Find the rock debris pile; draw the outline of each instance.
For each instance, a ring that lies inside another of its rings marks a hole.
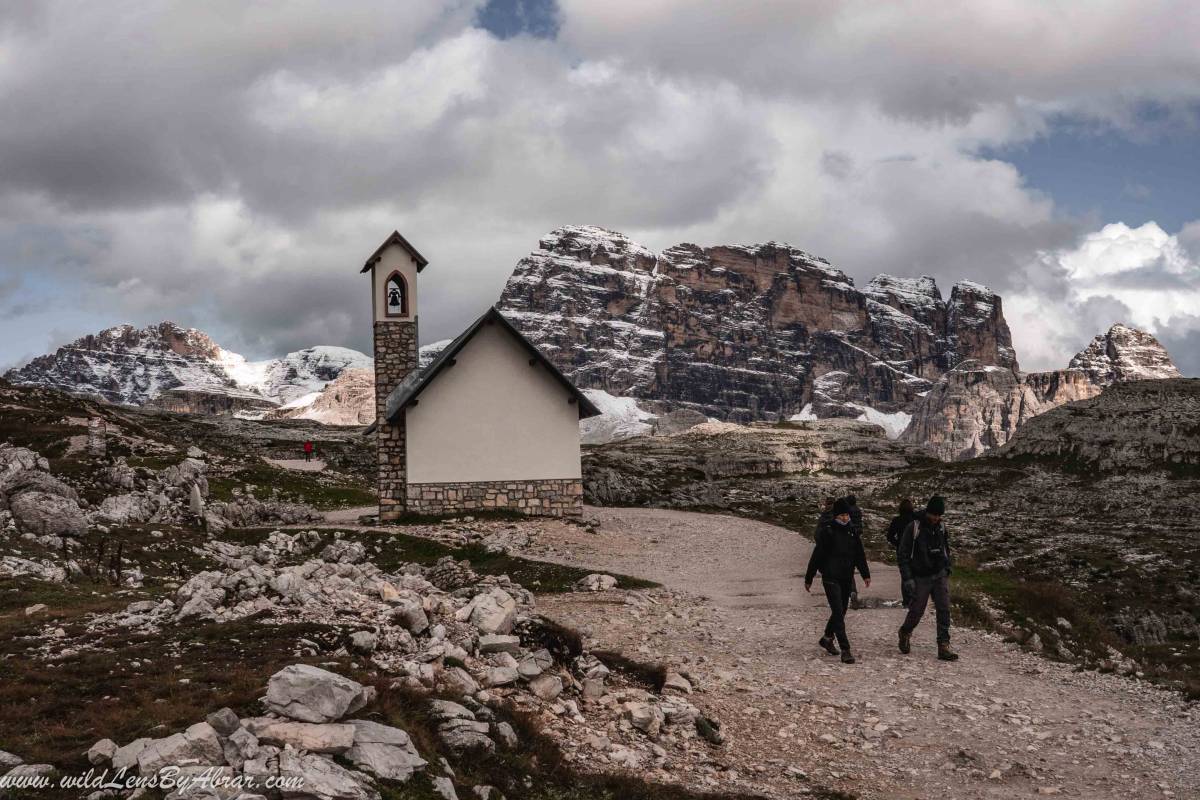
[[[95,615],[88,626],[92,634],[118,629],[151,635],[170,625],[195,620],[222,623],[252,617],[261,624],[304,622],[337,626],[343,633],[335,654],[365,659],[392,679],[392,687],[456,698],[429,703],[441,745],[458,756],[518,746],[517,733],[492,710],[505,705],[534,714],[570,760],[585,768],[661,769],[673,745],[682,752],[723,742],[719,725],[688,700],[694,686],[682,675],[670,674],[660,693],[633,684],[626,676],[614,673],[597,657],[554,641],[535,609],[533,595],[506,576],[478,575],[467,562],[447,557],[427,567],[409,563],[387,572],[370,561],[368,547],[338,534],[330,536],[313,531],[274,532],[256,546],[207,541],[202,553],[223,567],[197,573],[180,586],[172,599],[137,601],[118,613]],[[139,752],[137,764],[143,776],[167,765],[220,767],[243,775],[304,775],[316,788],[306,796],[349,799],[375,796],[369,782],[329,759],[340,754],[374,776],[400,780],[436,761],[434,754],[419,755],[404,734],[360,721],[341,722],[370,703],[372,690],[312,667],[297,664],[273,676],[264,703],[268,715],[229,723],[223,733],[211,719]],[[617,583],[611,575],[593,574],[580,581],[579,591],[608,591]],[[295,645],[298,658],[325,654],[321,645],[302,639]],[[374,551],[388,546],[383,536]]]

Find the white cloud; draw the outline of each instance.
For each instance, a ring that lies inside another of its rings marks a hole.
[[[1074,247],[1042,253],[1024,274],[1030,280],[1023,291],[1005,297],[1006,314],[1013,331],[1014,341],[1024,369],[1053,369],[1062,367],[1093,336],[1119,321],[1153,332],[1169,346],[1174,341],[1185,343],[1200,327],[1196,312],[1200,307],[1200,261],[1186,251],[1178,235],[1167,234],[1157,223],[1149,222],[1135,229],[1117,222],[1083,236]],[[1200,366],[1200,354],[1191,352],[1191,344],[1181,344],[1189,349],[1172,354],[1186,374]]]
[[[945,285],[962,277],[1065,299],[1075,266],[1037,262],[1036,253],[1074,250],[1079,230],[1009,164],[979,157],[980,147],[1024,140],[1045,130],[1050,114],[1080,109],[1129,124],[1129,103],[1196,98],[1196,11],[1157,4],[995,5],[764,2],[704,6],[674,2],[563,3],[562,40],[495,39],[471,27],[473,2],[406,1],[402,14],[391,3],[158,4],[44,4],[7,25],[0,10],[0,255],[0,278],[34,269],[72,281],[112,323],[168,316],[213,326],[218,339],[258,356],[319,342],[365,347],[370,339],[356,266],[393,227],[405,233],[433,262],[422,276],[423,339],[446,338],[495,298],[513,266],[550,227],[589,222],[623,230],[657,250],[674,243],[784,240],[826,257],[861,280],[879,272],[935,275]],[[1101,294],[1073,298],[1100,314]]]

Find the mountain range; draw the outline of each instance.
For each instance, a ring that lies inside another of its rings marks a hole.
[[[1168,354],[1150,334],[1118,324],[1099,336],[1062,370],[1022,374],[999,294],[976,282],[958,281],[945,298],[933,277],[876,276],[863,287],[825,260],[783,243],[703,247],[683,242],[657,254],[620,233],[593,226],[565,226],[542,237],[536,249],[516,264],[496,307],[606,412],[585,430],[585,441],[595,443],[651,431],[667,431],[708,418],[739,422],[847,417],[882,425],[890,437],[916,443],[943,460],[968,458],[1005,443],[1023,422],[1063,403],[1091,398],[1116,381],[1179,376]],[[343,347],[317,346],[265,361],[251,361],[218,345],[204,332],[167,322],[142,328],[124,324],[79,339],[4,375],[7,380],[93,395],[114,403],[160,406],[171,411],[312,419],[331,424],[366,424],[374,415],[370,356]],[[425,363],[444,343],[421,348]]]
[[[140,328],[125,324],[82,337],[5,374],[5,379],[16,384],[37,385],[98,397],[111,403],[131,405],[159,404],[172,410],[209,412],[303,406],[314,399],[326,385],[349,368],[372,369],[372,358],[358,351],[342,347],[318,346],[297,351],[275,359],[251,361],[218,345],[207,333],[168,321]]]

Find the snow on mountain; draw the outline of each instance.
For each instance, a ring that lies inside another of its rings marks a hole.
[[[655,415],[639,407],[636,398],[628,397],[618,397],[599,389],[584,389],[584,393],[602,413],[597,416],[580,420],[581,443],[586,444],[602,444],[652,433],[652,422],[656,419]]]
[[[374,370],[369,368],[352,368],[345,370],[334,380],[325,385],[321,391],[307,394],[268,415],[273,418],[308,419],[330,425],[368,425],[375,417],[375,399]]]
[[[282,406],[316,393],[346,370],[373,367],[370,356],[344,347],[318,346],[290,353],[282,358],[254,361],[219,346],[204,332],[167,321],[141,328],[126,324],[83,337],[4,375],[11,383],[44,386],[79,394],[94,395],[116,404],[143,405],[155,401],[166,392],[194,394],[206,393],[259,398]]]
[[[883,428],[888,439],[897,440],[907,428],[912,420],[912,414],[900,411],[889,413],[879,411],[871,407],[857,404],[847,404],[862,412],[856,419],[873,423]]]
[[[361,352],[346,348],[333,346],[317,346],[287,354],[283,358],[252,362],[247,361],[240,355],[223,351],[223,365],[231,379],[241,388],[257,393],[286,405],[302,397],[318,392],[347,369],[373,369],[373,360]]]
[[[444,339],[419,347],[418,356],[419,367],[423,368],[429,365],[437,356],[444,349],[451,344],[453,340],[449,339]]]
[[[971,361],[963,362],[945,374],[915,408],[912,422],[901,439],[919,444],[944,461],[974,457],[1008,442],[1029,420],[1065,404],[1088,400],[1102,394],[1107,387],[1128,381],[1177,378],[1181,376],[1164,347],[1150,334],[1118,323],[1100,335],[1072,359],[1067,369],[1016,376],[1009,371]]]

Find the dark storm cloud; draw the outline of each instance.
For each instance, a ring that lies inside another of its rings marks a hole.
[[[422,338],[445,338],[494,300],[512,266],[548,230],[564,223],[592,223],[625,230],[656,249],[685,239],[705,244],[781,239],[829,257],[859,279],[880,272],[936,275],[944,287],[965,276],[1008,290],[1036,286],[1061,298],[1070,290],[1064,275],[1034,264],[1038,253],[1069,246],[1083,228],[1025,185],[1009,164],[980,157],[981,145],[1028,137],[1063,107],[1120,118],[1126,88],[1163,103],[1191,90],[1193,14],[1178,13],[1167,31],[1159,4],[1133,6],[1145,30],[1115,25],[1116,11],[1076,20],[1070,42],[1051,42],[1045,25],[1055,17],[1036,3],[996,20],[931,4],[924,16],[878,4],[760,3],[697,8],[675,2],[511,0],[440,2],[146,3],[117,0],[104,3],[24,3],[0,5],[0,278],[33,270],[85,289],[87,312],[109,323],[172,318],[212,326],[219,340],[257,357],[322,342],[367,347],[366,303],[356,267],[392,228],[400,228],[434,261],[422,285]]]
[[[1016,106],[1040,102],[1084,108],[1097,115],[1136,122],[1133,109],[1151,102],[1170,115],[1181,98],[1195,99],[1200,56],[1193,43],[1200,16],[1196,4],[1171,0],[1137,3],[1022,3],[822,2],[818,0],[767,0],[755,3],[708,4],[698,11],[681,2],[560,0],[565,22],[560,36],[589,57],[618,57],[677,74],[717,76],[763,92],[873,103],[896,117],[949,126],[961,124],[990,106]]]

